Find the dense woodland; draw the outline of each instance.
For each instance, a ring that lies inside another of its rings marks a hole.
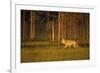
[[[89,46],[89,23],[90,25],[89,20],[89,13],[85,13],[69,12],[59,12],[43,11],[37,11],[25,10],[21,10],[21,39],[22,43],[24,41],[50,41],[54,42],[57,41],[58,43],[58,47],[61,42],[62,38],[63,38],[67,40],[76,40],[80,41],[81,44],[88,44]]]

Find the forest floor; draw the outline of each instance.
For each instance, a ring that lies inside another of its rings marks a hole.
[[[22,47],[21,50],[21,63],[36,62],[40,62],[55,61],[60,61],[75,60],[89,60],[89,48],[85,48],[81,47],[77,48],[66,48],[60,47],[62,48],[52,47]]]

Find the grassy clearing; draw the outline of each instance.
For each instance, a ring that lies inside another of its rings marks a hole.
[[[22,48],[21,49],[21,61],[22,63],[31,62],[36,62],[51,61],[57,61],[72,60],[84,60],[89,59],[89,48],[57,48],[56,46],[54,47],[39,47],[31,48],[33,47],[29,48],[24,48],[26,47]]]

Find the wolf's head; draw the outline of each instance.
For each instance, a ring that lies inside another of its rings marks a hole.
[[[62,39],[62,43],[65,43],[65,39]]]

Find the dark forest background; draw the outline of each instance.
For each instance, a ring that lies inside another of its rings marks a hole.
[[[85,44],[89,44],[89,13],[85,13],[69,12],[58,12],[42,11],[37,11],[25,10],[21,10],[21,40],[23,41],[27,41],[31,40],[36,41],[38,40],[43,41],[61,41],[62,39],[63,38],[67,40],[77,40],[81,42],[79,43]]]

